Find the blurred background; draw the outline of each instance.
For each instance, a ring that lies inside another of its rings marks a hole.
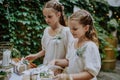
[[[20,57],[35,53],[41,50],[41,38],[43,34],[43,31],[47,25],[44,20],[44,18],[42,12],[43,5],[49,0],[0,0],[0,49],[11,47],[12,49],[12,58]],[[79,9],[84,9],[89,11],[92,15],[94,19],[94,24],[96,28],[98,34],[99,42],[99,47],[102,63],[102,70],[107,71],[112,71],[116,68],[116,64],[120,59],[120,0],[57,0],[59,1],[63,4],[64,8],[64,17],[66,21],[66,25],[67,23],[68,17],[74,12]],[[36,64],[41,64],[42,62],[42,57],[41,59],[35,61]],[[0,52],[1,54],[3,53],[1,52]]]

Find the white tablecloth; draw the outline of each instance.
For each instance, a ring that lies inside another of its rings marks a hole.
[[[19,75],[13,72],[13,69],[12,71],[11,78],[10,76],[9,80],[30,80],[30,72],[33,72],[32,68],[31,70],[27,70],[22,73],[24,74]],[[37,80],[41,80],[38,74],[37,76]],[[26,79],[23,79],[24,78]]]
[[[43,66],[43,68],[42,66],[40,70],[40,68],[35,68],[24,71],[23,74],[19,75],[13,72],[13,67],[11,70],[12,73],[10,78],[8,79],[11,80],[30,80],[31,76],[29,75],[32,74],[38,77],[36,78],[38,79],[33,79],[36,80],[54,80],[51,78],[40,79],[40,75],[35,75],[38,74],[43,71],[47,70],[47,67]],[[54,72],[50,73],[53,74],[53,73]]]
[[[22,80],[22,76],[18,75],[14,73],[13,72],[9,80]]]
[[[13,68],[10,68],[11,72],[12,72],[10,77],[9,80],[30,80],[30,74],[36,72],[34,73],[39,73],[48,69],[49,67],[45,65],[42,66],[38,68],[31,69],[24,71],[22,75],[17,75],[19,74],[14,73]],[[41,76],[37,75],[37,80],[54,80],[50,78],[48,79],[49,78],[44,79],[40,79],[40,77]],[[27,79],[23,79],[26,75],[28,77],[29,75],[29,78]],[[0,66],[2,62],[0,60]],[[52,72],[52,74],[53,74],[53,73]]]
[[[21,76],[14,73],[10,76],[12,77],[8,80],[31,80],[30,78],[24,79],[23,79],[23,75],[21,75]],[[38,77],[37,75],[37,80],[54,80],[52,78],[40,79],[39,75]],[[34,80],[36,80],[35,78]]]

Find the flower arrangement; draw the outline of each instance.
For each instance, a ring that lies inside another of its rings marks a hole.
[[[40,77],[43,78],[50,78],[52,76],[50,72],[51,71],[44,71],[40,73]]]

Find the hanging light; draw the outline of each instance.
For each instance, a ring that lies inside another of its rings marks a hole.
[[[120,5],[120,0],[107,0],[108,4],[111,6],[115,7],[119,7]]]

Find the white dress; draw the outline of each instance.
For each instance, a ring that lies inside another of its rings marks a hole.
[[[44,32],[41,42],[42,40],[41,44],[42,42],[42,49],[45,50],[45,54],[43,62],[43,64],[47,64],[54,59],[61,59],[65,58],[67,51],[67,47],[70,41],[72,41],[73,37],[70,31],[69,27],[63,27],[58,35],[54,36],[52,36],[48,33],[50,28],[51,27],[47,27],[44,31]]]
[[[69,51],[66,57],[69,61],[69,65],[66,69],[66,71],[68,74],[79,73],[83,71],[84,70],[86,70],[94,76],[94,78],[90,80],[97,80],[97,79],[96,77],[100,70],[101,66],[101,61],[99,52],[98,48],[94,42],[90,41],[86,42],[81,48],[77,49],[74,48],[74,40],[71,45],[70,47],[69,45]]]

